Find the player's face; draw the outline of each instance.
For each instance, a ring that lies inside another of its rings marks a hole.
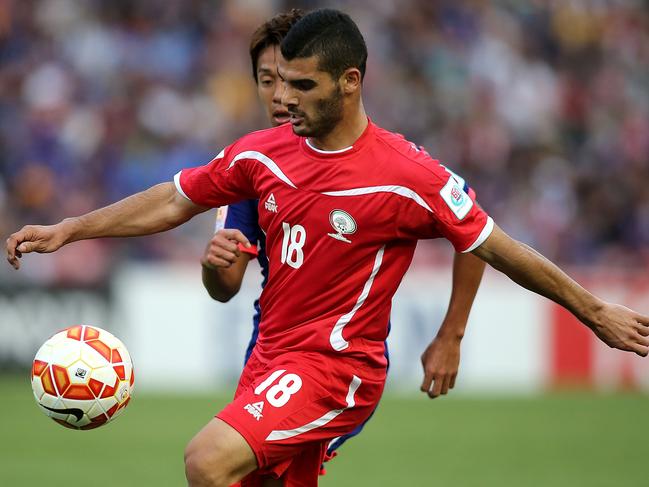
[[[318,69],[318,60],[316,55],[308,58],[298,58],[288,61],[282,58],[278,60],[278,74],[282,82],[283,89],[282,96],[282,103],[287,109],[290,115],[290,120],[295,134],[308,137],[323,137],[329,134],[344,117],[343,91],[337,80],[333,80],[330,74]]]
[[[277,59],[282,56],[278,45],[275,45],[264,48],[259,55],[257,63],[257,92],[268,119],[272,126],[277,126],[289,121],[290,116],[286,108],[281,103],[282,85],[277,75]]]

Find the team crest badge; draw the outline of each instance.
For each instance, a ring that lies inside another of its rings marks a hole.
[[[333,210],[329,216],[329,220],[336,233],[328,233],[328,236],[347,243],[351,243],[351,240],[350,240],[344,236],[356,233],[357,227],[356,222],[350,214],[342,210]]]

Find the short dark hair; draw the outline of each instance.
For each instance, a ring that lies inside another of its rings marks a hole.
[[[256,29],[252,36],[249,49],[251,59],[253,76],[256,83],[258,82],[258,77],[257,72],[259,56],[264,49],[271,46],[279,46],[293,25],[301,19],[304,15],[304,11],[293,8],[290,12],[277,14]]]
[[[367,48],[363,36],[350,16],[340,11],[332,9],[320,9],[309,13],[300,19],[290,30],[281,43],[281,51],[284,58],[289,60],[317,55],[319,59],[319,69],[328,73],[335,79],[341,76],[343,72],[349,68],[354,67],[359,69],[363,78],[365,74],[367,55]]]

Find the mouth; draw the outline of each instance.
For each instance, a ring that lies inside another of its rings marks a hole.
[[[280,125],[289,122],[290,118],[291,118],[290,114],[286,111],[285,111],[277,110],[279,111],[274,111],[272,115],[272,118],[275,124]]]
[[[295,113],[290,113],[290,122],[293,126],[297,126],[303,123],[304,121],[304,117],[299,115]]]

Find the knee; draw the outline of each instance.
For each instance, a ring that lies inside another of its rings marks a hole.
[[[225,468],[225,462],[221,461],[220,456],[218,451],[207,452],[193,441],[186,447],[184,457],[186,478],[188,482],[189,487],[227,487],[232,484],[230,472]]]

